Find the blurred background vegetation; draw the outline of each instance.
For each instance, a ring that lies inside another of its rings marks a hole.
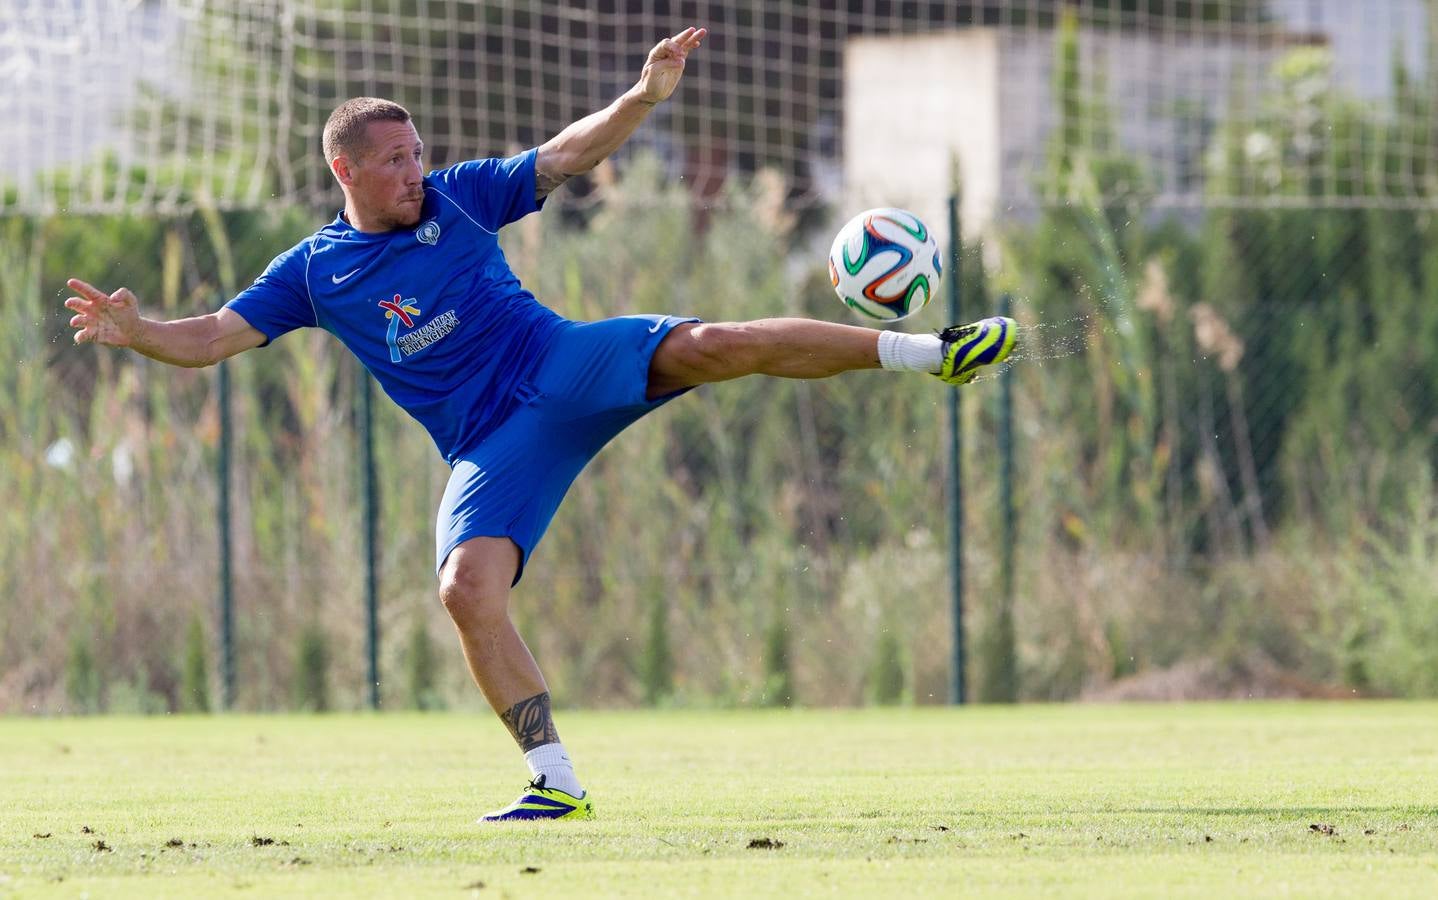
[[[992,700],[1210,696],[1438,696],[1438,216],[1433,207],[1211,208],[1180,222],[1149,204],[1142,166],[1099,129],[1056,129],[1045,179],[1069,201],[964,251],[964,306],[977,317],[1007,291],[1029,333],[1024,359],[1013,365],[1018,513],[1013,619],[998,614],[997,384],[991,377],[965,390],[966,551],[973,696]],[[565,502],[516,595],[513,609],[561,705],[945,703],[948,699],[945,388],[929,379],[859,372],[816,383],[753,379],[702,389],[632,427],[593,462]],[[216,212],[203,206],[170,217],[54,215],[0,218],[0,519],[0,712],[203,711],[215,706],[216,463],[218,427],[215,370],[174,370],[124,352],[70,346],[65,277],[134,289],[152,316],[208,313],[319,221],[307,211]],[[365,702],[356,364],[329,335],[300,332],[233,362],[239,708],[354,708]],[[810,225],[795,223],[784,175],[765,171],[705,211],[651,159],[593,180],[600,201],[581,220],[542,214],[505,231],[505,252],[527,287],[562,314],[579,319],[664,310],[719,320],[794,314],[841,320]],[[480,707],[434,590],[431,523],[448,472],[422,430],[385,401],[378,409],[384,705]],[[1260,127],[1220,131],[1206,165],[1216,194],[1228,179],[1264,184],[1278,200],[1310,189],[1287,178],[1283,154],[1388,145],[1422,197],[1438,193],[1438,132],[1376,105],[1313,95],[1328,58],[1310,47],[1282,58]],[[1438,94],[1396,67],[1393,103],[1431,112]],[[1393,172],[1329,160],[1354,196],[1367,196]],[[1059,42],[1059,79],[1079,79],[1072,27]],[[1309,146],[1296,129],[1362,137]],[[904,327],[940,327],[938,307]],[[1064,109],[1092,123],[1102,111]]]

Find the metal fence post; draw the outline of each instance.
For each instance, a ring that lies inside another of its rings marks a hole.
[[[1014,496],[1013,374],[1011,366],[1000,373],[998,435],[1001,524],[1000,553],[1000,607],[997,626],[998,681],[990,699],[1012,702],[1018,699],[1016,647],[1013,618],[1016,542],[1016,512]],[[1006,292],[1000,296],[1000,314],[1008,318],[1012,313],[1012,297]]]
[[[233,628],[233,585],[231,511],[232,426],[229,363],[221,362],[218,367],[219,444],[217,465],[219,554],[218,617],[220,696],[219,706],[223,710],[232,710],[235,699],[235,670]]]
[[[949,390],[947,396],[950,455],[948,467],[949,495],[948,501],[952,647],[950,703],[958,705],[965,703],[965,659],[963,611],[964,570],[963,557],[962,428],[961,390]],[[961,322],[962,235],[960,229],[959,198],[956,192],[948,198],[948,212],[950,243],[947,303],[947,320],[951,325]]]
[[[371,375],[361,365],[358,369],[360,408],[360,433],[363,483],[363,533],[365,568],[366,645],[367,652],[368,704],[373,711],[380,708],[378,649],[379,637],[378,619],[377,533],[378,500],[373,428],[373,388]]]

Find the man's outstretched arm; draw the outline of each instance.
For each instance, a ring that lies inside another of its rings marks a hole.
[[[69,324],[77,330],[74,336],[75,343],[95,343],[129,348],[146,356],[168,364],[187,367],[204,367],[263,344],[266,337],[232,310],[224,309],[208,315],[165,322],[140,317],[136,297],[125,287],[108,295],[80,279],[70,279],[66,284],[78,294],[66,300],[65,306],[75,312]]]
[[[536,159],[536,199],[542,199],[569,178],[590,171],[622,145],[642,122],[653,107],[671,95],[683,72],[687,55],[698,47],[707,33],[707,29],[690,27],[672,37],[660,41],[650,52],[637,84],[606,108],[573,123],[538,149]]]

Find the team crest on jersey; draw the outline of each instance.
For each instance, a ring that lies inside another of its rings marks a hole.
[[[421,224],[414,234],[419,242],[432,246],[436,244],[440,236],[441,231],[440,226],[436,219],[430,219]]]
[[[391,362],[400,363],[405,358],[437,342],[452,332],[460,324],[453,309],[438,315],[422,326],[415,328],[415,317],[421,314],[416,298],[404,298],[398,293],[390,300],[378,300],[379,307],[383,309],[388,323],[386,339],[390,352]],[[401,335],[401,326],[407,330]]]

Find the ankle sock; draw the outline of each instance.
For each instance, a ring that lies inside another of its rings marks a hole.
[[[536,747],[525,753],[525,759],[533,777],[545,776],[544,788],[557,789],[576,797],[582,796],[583,792],[574,770],[572,761],[561,743],[555,742]]]
[[[883,369],[906,371],[939,372],[943,361],[943,344],[937,335],[929,334],[911,334],[894,331],[881,331],[878,338],[878,356]]]

